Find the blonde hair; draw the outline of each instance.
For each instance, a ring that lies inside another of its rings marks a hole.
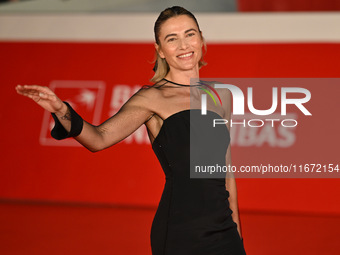
[[[154,30],[156,44],[161,47],[159,39],[160,28],[163,23],[170,18],[182,15],[186,15],[193,19],[197,26],[201,35],[201,31],[197,21],[194,15],[190,12],[182,7],[176,6],[172,7],[168,8],[161,12],[155,23]],[[155,73],[150,82],[156,83],[162,80],[169,72],[170,68],[166,60],[160,57],[157,50],[155,50],[155,62],[154,69]],[[204,54],[202,51],[202,56],[199,62],[199,68],[208,64],[203,60],[203,56],[204,56],[207,50],[206,43],[202,35],[200,36],[203,41],[204,49]]]

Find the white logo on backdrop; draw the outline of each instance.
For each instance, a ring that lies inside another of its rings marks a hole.
[[[66,101],[87,121],[95,125],[100,124],[106,87],[105,82],[101,81],[71,81],[55,80],[50,83],[50,89],[56,93],[62,100]],[[60,141],[55,140],[50,136],[50,132],[54,126],[54,120],[49,112],[45,111],[40,135],[40,144],[47,146],[81,146],[78,142],[73,139],[67,139]]]

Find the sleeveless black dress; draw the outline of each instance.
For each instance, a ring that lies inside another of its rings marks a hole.
[[[237,225],[232,219],[228,200],[229,194],[225,187],[225,178],[190,178],[190,157],[193,161],[192,151],[190,155],[190,148],[200,148],[194,152],[201,154],[197,157],[202,159],[202,155],[211,162],[215,162],[216,158],[223,157],[220,162],[225,162],[225,153],[230,141],[229,131],[225,125],[218,130],[212,130],[211,125],[204,124],[215,118],[222,118],[216,113],[211,111],[205,116],[201,116],[200,110],[188,109],[176,113],[165,119],[159,132],[152,144],[152,148],[158,159],[166,176],[166,182],[159,205],[152,224],[151,233],[152,255],[238,255],[245,254],[244,247],[237,230]],[[209,156],[209,151],[221,151],[221,155]],[[228,137],[228,139],[221,139],[221,137]]]

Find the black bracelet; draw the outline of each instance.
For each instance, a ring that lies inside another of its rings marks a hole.
[[[78,115],[70,105],[66,102],[64,102],[67,106],[70,112],[71,118],[71,128],[70,132],[67,132],[67,131],[60,122],[57,116],[53,113],[52,112],[52,116],[55,122],[55,126],[54,127],[51,131],[51,135],[54,139],[59,140],[65,139],[70,137],[74,137],[78,136],[81,132],[83,128],[83,120],[80,115]]]

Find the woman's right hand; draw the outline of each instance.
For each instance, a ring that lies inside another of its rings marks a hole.
[[[62,116],[67,113],[67,108],[66,104],[63,103],[50,88],[44,86],[32,85],[17,85],[16,88],[17,93],[24,96],[28,97],[35,101],[35,102],[46,110],[52,113],[55,113]]]

